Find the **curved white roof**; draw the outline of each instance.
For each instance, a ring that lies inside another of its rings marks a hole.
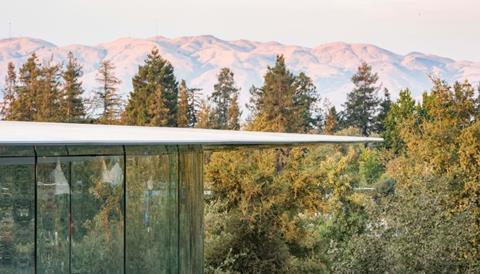
[[[67,144],[72,145],[110,145],[114,144],[129,145],[153,144],[164,145],[183,145],[196,144],[212,146],[241,145],[287,145],[333,143],[351,143],[380,142],[384,139],[376,138],[325,135],[278,133],[243,131],[238,131],[203,129],[156,127],[120,126],[112,125],[73,124],[61,123],[21,122],[0,121],[0,145],[22,145],[26,144],[41,145]]]

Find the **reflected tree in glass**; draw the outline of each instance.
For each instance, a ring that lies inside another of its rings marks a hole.
[[[33,273],[34,269],[34,162],[34,158],[0,158],[0,273]]]
[[[37,263],[37,269],[38,273],[66,273],[70,271],[70,244],[69,239],[70,235],[69,230],[70,193],[69,180],[70,176],[69,172],[70,162],[59,157],[43,157],[38,160],[37,169]]]
[[[149,151],[149,148],[140,147],[132,149],[132,154],[127,154],[127,247],[127,273],[178,273],[178,221],[177,188],[178,159],[176,147],[158,147],[155,152]]]
[[[122,211],[123,205],[123,156],[99,156],[95,157],[74,157],[72,163],[72,209],[72,260],[71,265],[73,273],[123,273],[124,246],[123,221],[124,215]]]

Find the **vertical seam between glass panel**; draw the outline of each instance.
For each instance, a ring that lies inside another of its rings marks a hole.
[[[181,272],[181,259],[180,255],[181,245],[180,247],[181,239],[180,228],[181,224],[180,215],[180,211],[181,205],[180,207],[181,198],[180,200],[181,186],[181,172],[180,159],[181,155],[180,154],[180,147],[176,144],[177,161],[176,174],[177,172],[176,180],[177,188],[176,186],[177,192],[177,199],[176,203],[177,207],[177,273],[180,274]]]
[[[127,195],[126,188],[127,169],[126,152],[126,146],[122,144],[123,154],[123,162],[124,166],[123,168],[124,172],[123,185],[123,211],[124,216],[123,225],[123,241],[124,239],[123,248],[123,262],[124,274],[127,272],[126,263],[126,245],[127,241],[126,237],[126,221],[127,217],[126,196]]]
[[[68,160],[69,172],[69,208],[68,225],[69,245],[69,273],[71,274],[72,272],[72,233],[73,229],[72,224],[73,219],[72,212],[72,186],[73,188],[72,181],[73,174],[72,169],[72,160],[70,159]],[[68,146],[65,146],[66,152],[67,152],[67,156],[69,156],[69,151]]]
[[[69,273],[71,274],[72,272],[72,244],[73,246],[72,240],[73,226],[72,205],[72,186],[73,188],[72,181],[72,176],[73,172],[72,163],[73,162],[69,161],[69,218],[68,222],[69,244]]]
[[[33,145],[34,155],[34,216],[35,214],[34,222],[34,273],[36,274],[37,272],[37,204],[38,200],[37,193],[37,164],[38,160],[36,147],[34,146]]]

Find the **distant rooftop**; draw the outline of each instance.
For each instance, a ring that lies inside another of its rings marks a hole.
[[[384,141],[380,138],[376,138],[341,136],[305,134],[279,133],[203,129],[181,128],[155,127],[79,124],[56,123],[24,122],[0,121],[0,145],[102,145],[206,145],[211,146],[242,145],[283,145],[316,144],[353,143],[378,142]]]

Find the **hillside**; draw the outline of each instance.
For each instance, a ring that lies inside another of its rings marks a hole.
[[[284,54],[290,68],[295,72],[303,71],[313,78],[323,98],[327,98],[338,106],[344,101],[346,93],[351,90],[350,78],[361,61],[367,61],[379,75],[383,86],[390,89],[394,97],[401,88],[410,87],[416,97],[431,86],[428,74],[435,74],[449,81],[468,79],[474,82],[480,81],[480,62],[458,61],[443,57],[416,52],[401,55],[373,45],[365,44],[331,43],[311,48],[293,45],[286,45],[275,42],[258,42],[245,40],[227,41],[211,36],[198,36],[174,38],[167,38],[159,36],[145,39],[125,38],[92,46],[80,45],[57,46],[47,41],[25,37],[0,40],[0,79],[4,79],[8,61],[12,61],[18,66],[34,52],[46,63],[53,56],[54,62],[63,62],[68,52],[72,51],[83,66],[84,70],[83,82],[87,91],[92,91],[95,86],[95,74],[100,62],[105,59],[111,59],[116,66],[116,73],[122,81],[121,92],[125,97],[131,90],[131,79],[149,51],[154,47],[158,47],[163,57],[167,59],[174,65],[178,79],[186,79],[190,86],[202,88],[206,96],[211,90],[220,67],[230,67],[235,73],[236,80],[241,88],[241,103],[247,102],[249,94],[248,89],[252,84],[259,85],[266,68],[273,63],[276,54]]]

